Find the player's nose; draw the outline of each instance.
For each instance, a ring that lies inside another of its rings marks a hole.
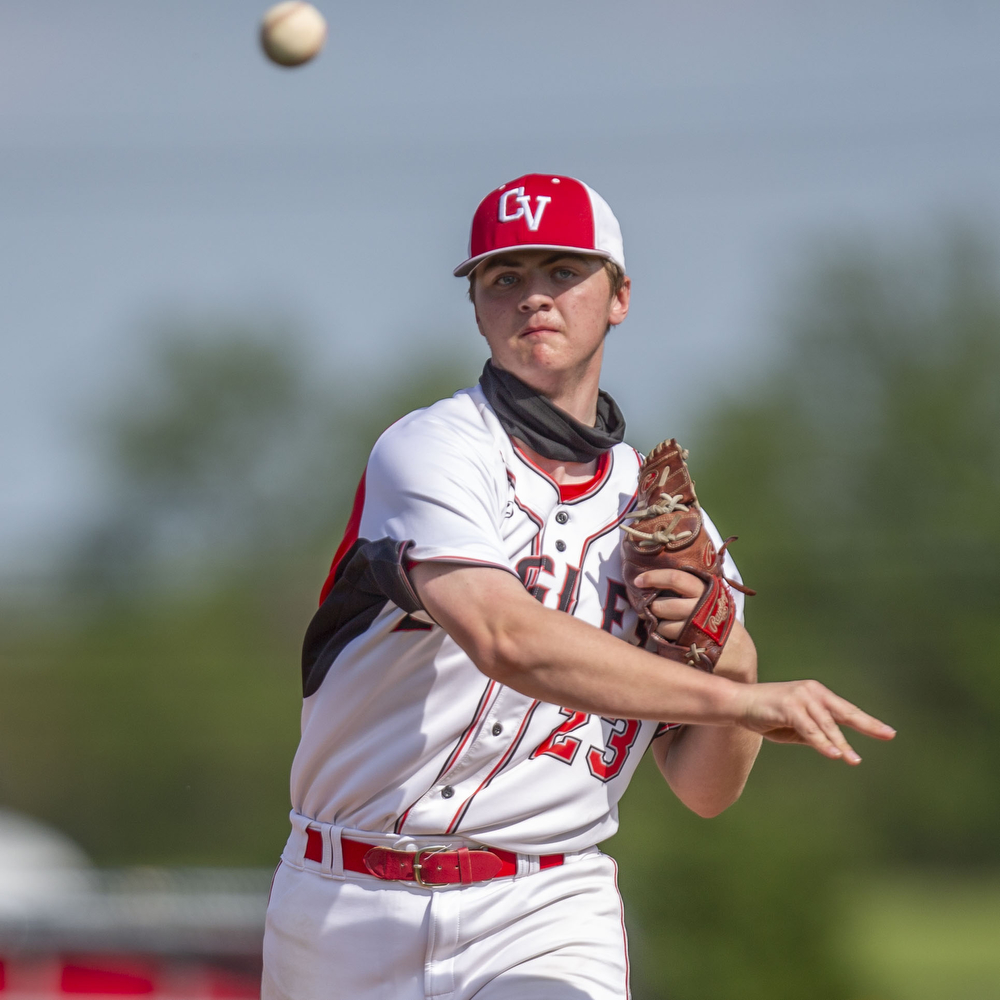
[[[525,282],[519,306],[520,310],[525,313],[550,308],[554,301],[551,293],[545,282],[538,280]]]
[[[546,311],[552,308],[553,302],[552,297],[541,293],[533,293],[523,297],[519,304],[519,308],[522,313],[527,314],[539,311]]]
[[[547,309],[552,306],[554,299],[548,277],[544,272],[538,269],[528,269],[523,276],[522,281],[519,308],[524,313]]]

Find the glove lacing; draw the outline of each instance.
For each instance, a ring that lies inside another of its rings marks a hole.
[[[621,525],[621,530],[627,533],[639,549],[651,549],[683,540],[694,534],[691,530],[673,533],[674,527],[680,519],[680,514],[676,514],[671,522],[651,533],[626,525]],[[626,516],[626,520],[644,519],[674,513],[678,511],[689,512],[691,506],[682,502],[682,494],[672,495],[662,492],[653,504],[642,510],[634,511]]]

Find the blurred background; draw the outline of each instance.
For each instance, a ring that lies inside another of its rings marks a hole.
[[[313,64],[288,72],[264,62],[255,40],[262,6],[242,0],[37,0],[5,9],[0,63],[0,989],[11,994],[254,996],[263,900],[287,827],[287,774],[299,727],[298,649],[371,443],[394,417],[474,382],[485,356],[455,265],[464,257],[470,216],[485,191],[528,170],[576,174],[607,197],[621,220],[634,288],[632,315],[611,339],[604,386],[622,403],[637,448],[675,434],[690,446],[700,494],[758,594],[747,610],[765,680],[814,675],[900,729],[893,745],[858,744],[866,763],[853,771],[796,748],[765,746],[742,802],[712,822],[684,813],[645,764],[622,805],[622,832],[605,846],[620,862],[633,950],[635,1000],[986,1000],[1000,996],[1000,442],[1000,60],[1000,6],[975,0],[821,4],[562,0],[319,4],[331,26],[327,49]]]

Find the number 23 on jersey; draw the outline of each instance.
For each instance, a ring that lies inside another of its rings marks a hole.
[[[620,772],[639,733],[641,724],[638,720],[616,719],[602,719],[612,728],[604,747],[590,745],[586,755],[586,762],[591,774],[602,782],[608,782]],[[592,716],[580,711],[560,707],[559,712],[566,719],[550,733],[530,755],[529,759],[535,759],[544,755],[553,757],[572,766],[584,741],[572,734],[587,725]]]

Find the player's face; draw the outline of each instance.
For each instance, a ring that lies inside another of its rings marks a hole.
[[[596,257],[547,251],[517,251],[487,259],[477,272],[474,298],[478,327],[488,343],[495,363],[543,392],[551,392],[566,378],[580,377],[588,371],[599,373],[604,339],[609,326],[619,324],[628,313],[629,279],[620,292],[612,297],[610,281],[601,259]]]

